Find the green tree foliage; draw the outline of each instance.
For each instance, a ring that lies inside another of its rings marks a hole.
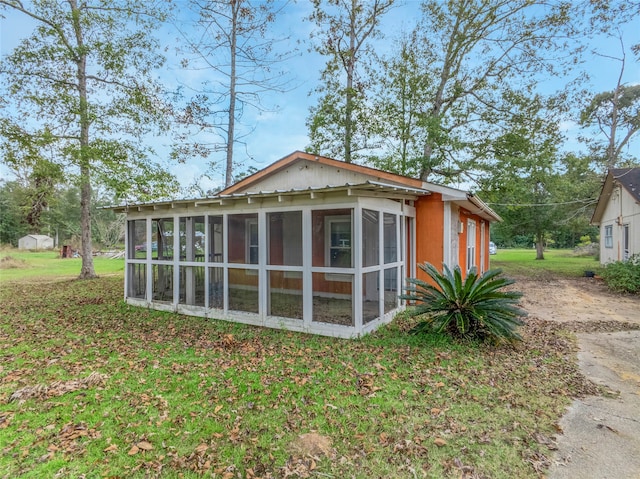
[[[271,0],[254,1],[250,0],[191,0],[190,5],[198,20],[183,28],[182,35],[187,44],[190,57],[183,60],[182,67],[211,72],[201,86],[195,88],[197,93],[188,103],[179,115],[179,122],[186,126],[188,131],[179,136],[179,143],[175,146],[174,157],[181,158],[196,155],[206,158],[217,152],[225,152],[225,188],[233,183],[235,148],[236,144],[242,144],[244,137],[253,132],[253,128],[241,130],[241,121],[248,110],[265,111],[269,108],[262,101],[267,92],[284,92],[289,82],[287,73],[275,67],[291,56],[288,52],[277,52],[275,47],[289,38],[276,38],[269,36],[269,30],[284,7]],[[200,140],[195,142],[189,141],[194,134]]]
[[[15,0],[0,0],[0,8],[24,15],[36,24],[34,31],[3,59],[0,68],[4,96],[12,100],[3,110],[0,126],[5,158],[18,162],[22,151],[32,152],[31,158],[41,157],[60,165],[65,174],[76,173],[80,190],[82,257],[81,279],[94,277],[91,230],[91,188],[94,182],[104,183],[121,198],[148,199],[175,191],[176,183],[167,171],[149,160],[150,150],[141,145],[151,126],[162,125],[168,110],[161,99],[161,89],[153,78],[154,70],[164,63],[157,44],[149,35],[156,27],[163,12],[144,1],[70,0],[63,2],[48,0],[36,0],[26,3]]]
[[[505,105],[503,92],[513,89],[531,94],[535,89],[539,74],[547,76],[561,70],[573,56],[574,47],[569,40],[574,33],[575,13],[568,2],[534,2],[527,0],[506,1],[456,0],[440,1],[428,0],[423,3],[424,16],[417,28],[419,39],[417,43],[436,57],[433,68],[423,73],[433,78],[433,92],[422,108],[428,119],[425,123],[428,127],[422,153],[420,175],[425,180],[431,179],[432,175],[448,178],[460,176],[477,168],[476,160],[484,153],[474,147],[488,137],[501,135],[500,124],[511,116],[509,103]]]
[[[554,229],[559,219],[559,211],[556,207],[560,176],[557,170],[558,151],[561,141],[554,112],[554,101],[536,97],[531,99],[520,93],[507,92],[508,100],[512,105],[512,114],[510,123],[503,133],[495,139],[485,144],[485,155],[493,159],[491,171],[480,183],[483,196],[504,219],[504,227],[509,229],[511,236],[526,235],[533,239],[536,246],[537,259],[544,259],[544,249],[546,234]]]
[[[321,39],[315,50],[328,58],[326,66],[321,75],[321,84],[316,90],[320,95],[318,105],[312,108],[307,122],[311,140],[310,150],[316,153],[325,154],[351,162],[358,157],[358,150],[370,147],[367,143],[368,129],[367,122],[370,116],[366,99],[370,74],[367,70],[375,59],[375,55],[367,40],[381,36],[377,30],[381,18],[393,6],[394,0],[312,0],[314,9],[310,19],[322,30],[317,34]]]
[[[380,68],[374,75],[374,91],[372,101],[372,127],[369,133],[378,138],[382,153],[380,157],[371,158],[371,162],[378,168],[407,176],[418,177],[420,173],[423,146],[427,140],[429,128],[423,106],[434,92],[433,77],[424,73],[429,71],[436,58],[419,44],[417,32],[412,33],[404,36],[396,44],[397,51],[380,60]]]
[[[31,189],[18,180],[0,183],[0,244],[18,245],[18,239],[26,234],[36,233],[41,234],[46,234],[58,239],[59,245],[72,243],[77,248],[81,234],[81,221],[80,192],[79,187],[73,184],[69,185],[58,184],[48,198],[47,208],[41,214],[39,227],[35,229],[27,223],[26,215],[30,202]],[[92,241],[103,247],[110,248],[116,246],[122,242],[124,237],[124,216],[115,214],[112,210],[101,208],[114,203],[113,198],[105,194],[104,188],[93,188],[92,193],[91,209],[92,232]]]
[[[29,225],[26,223],[23,206],[26,201],[26,194],[22,185],[17,181],[0,182],[0,244],[10,244],[17,247],[19,238],[27,234],[31,233]]]
[[[402,299],[418,303],[409,309],[410,315],[425,315],[425,320],[421,322],[413,329],[412,333],[422,333],[427,332],[446,333],[456,338],[474,339],[496,341],[512,341],[522,339],[516,329],[523,324],[521,318],[527,314],[516,305],[523,294],[515,291],[504,291],[505,287],[515,282],[500,275],[502,270],[490,270],[479,276],[474,267],[464,279],[458,265],[452,271],[444,264],[442,273],[430,264],[419,264],[420,269],[425,272],[431,282],[413,278],[408,279],[410,285]]]
[[[611,91],[600,93],[594,96],[588,106],[582,111],[580,119],[583,126],[588,127],[595,127],[598,135],[604,137],[604,141],[590,141],[594,155],[602,158],[602,162],[607,170],[619,166],[622,159],[624,150],[640,130],[640,85],[623,85],[620,78],[617,87]],[[636,155],[635,162],[639,159]]]

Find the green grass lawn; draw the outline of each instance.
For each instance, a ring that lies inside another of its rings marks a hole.
[[[544,252],[545,260],[536,260],[536,253],[534,249],[499,249],[496,255],[491,255],[491,269],[500,268],[508,275],[521,276],[532,278],[543,278],[553,275],[569,277],[584,276],[586,270],[598,272],[601,263],[592,256],[576,256],[571,249],[549,249]]]
[[[81,269],[81,258],[60,258],[58,251],[31,252],[5,248],[0,251],[0,282],[17,280],[64,279],[78,277]],[[124,260],[98,256],[93,258],[95,270],[98,275],[123,274],[124,268]]]
[[[532,320],[523,331],[524,342],[514,347],[463,346],[435,337],[423,339],[406,334],[413,321],[400,316],[392,324],[360,340],[340,340],[177,315],[127,306],[122,300],[122,273],[88,281],[71,280],[30,282],[32,268],[43,268],[76,275],[68,260],[47,259],[40,267],[31,255],[24,280],[2,281],[0,292],[0,477],[141,477],[196,477],[243,478],[298,477],[411,478],[420,477],[541,478],[553,453],[549,448],[556,426],[571,398],[587,387],[577,369],[573,342],[554,327]],[[122,264],[121,260],[104,260],[105,264]]]

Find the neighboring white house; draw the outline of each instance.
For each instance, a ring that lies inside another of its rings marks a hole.
[[[50,237],[46,235],[37,235],[27,235],[20,238],[18,244],[18,248],[22,250],[35,250],[52,249],[54,246],[54,240]]]
[[[600,262],[604,264],[614,261],[623,261],[635,254],[640,254],[640,168],[622,168],[610,170],[607,175],[592,218],[591,223],[600,227]]]

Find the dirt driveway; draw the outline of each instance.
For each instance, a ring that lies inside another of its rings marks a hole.
[[[561,322],[577,334],[579,347],[578,359],[580,367],[586,377],[611,392],[605,396],[587,397],[575,400],[559,423],[564,432],[556,438],[558,449],[547,477],[551,479],[590,479],[597,478],[640,479],[640,377],[640,297],[612,295],[597,279],[582,278],[578,279],[552,279],[543,281],[519,280],[515,286],[524,293],[522,304],[531,316],[547,320]]]
[[[516,288],[524,293],[522,304],[529,313],[541,319],[566,323],[572,323],[572,328],[577,332],[590,332],[596,330],[594,323],[604,326],[603,322],[633,323],[640,327],[640,296],[626,296],[610,294],[600,280],[591,278],[577,278],[575,279],[517,280]],[[590,323],[582,325],[574,323]],[[612,329],[616,324],[611,324]]]

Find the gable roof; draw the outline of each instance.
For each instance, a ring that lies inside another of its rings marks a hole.
[[[433,184],[417,179],[361,165],[354,164],[300,151],[295,151],[261,170],[241,180],[211,197],[144,203],[128,204],[106,207],[117,212],[125,212],[136,209],[140,211],[162,207],[174,207],[191,205],[198,206],[221,204],[242,200],[251,202],[259,198],[308,195],[321,197],[325,193],[342,191],[349,195],[353,194],[368,195],[399,199],[412,200],[435,193],[440,194],[443,202],[451,202],[491,222],[503,220],[489,206],[476,196],[468,192],[442,185]]]
[[[414,191],[422,190],[422,195],[433,193],[441,193],[443,201],[451,201],[490,221],[502,221],[499,215],[478,197],[468,192],[447,186],[433,184],[417,179],[361,165],[341,161],[318,155],[298,151],[294,151],[271,165],[245,178],[220,192],[219,197],[243,194],[255,194],[261,192],[261,188],[273,189],[273,184],[269,180],[279,173],[291,172],[293,166],[299,165],[303,170],[302,163],[317,165],[331,169],[347,180],[334,184],[327,184],[305,185],[305,187],[339,188],[350,185],[352,180],[357,184],[364,183],[383,184],[388,187],[397,187]],[[317,176],[313,176],[313,180],[322,181]]]
[[[591,224],[599,224],[601,220],[614,188],[618,184],[622,186],[636,202],[640,202],[640,168],[618,168],[609,170],[604,182],[598,201],[591,220]]]
[[[223,190],[218,194],[227,195],[242,192],[247,192],[249,188],[300,161],[309,161],[321,165],[337,168],[341,170],[363,175],[373,177],[375,181],[387,183],[396,184],[413,188],[423,188],[423,181],[415,179],[365,166],[345,162],[321,156],[300,151],[294,151],[294,152],[278,160],[269,166],[243,179]]]

